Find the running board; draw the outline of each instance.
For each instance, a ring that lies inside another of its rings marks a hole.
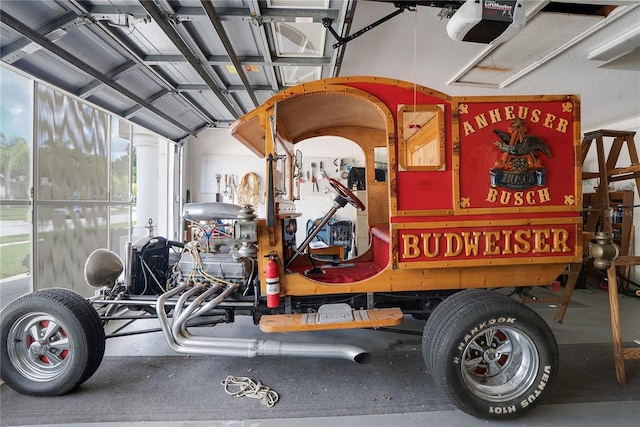
[[[389,326],[396,326],[402,323],[404,313],[398,308],[389,308],[362,310],[353,310],[348,304],[328,304],[320,307],[318,312],[299,314],[262,315],[260,322],[260,329],[264,332],[287,332],[321,330],[329,330],[363,328],[373,328]]]

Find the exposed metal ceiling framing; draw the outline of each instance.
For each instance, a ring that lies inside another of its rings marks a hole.
[[[303,47],[292,55],[278,55],[277,25],[303,26],[301,38],[305,39],[304,31],[324,31],[321,20],[328,17],[337,22],[340,34],[345,36],[354,8],[351,1],[327,0],[300,3],[300,7],[280,7],[278,0],[154,1],[115,0],[35,2],[3,0],[1,4],[2,42],[0,53],[2,61],[99,106],[114,114],[146,127],[175,142],[180,142],[208,127],[224,126],[260,104],[284,87],[283,69],[299,70],[307,68],[318,70],[317,77],[324,78],[336,76],[342,51],[331,48],[332,39],[326,38],[325,46],[313,46],[319,53],[306,54]]]
[[[601,104],[616,98],[606,109],[612,117],[630,115],[639,107],[625,96],[637,81],[627,72],[638,68],[630,57],[639,52],[636,17],[640,11],[640,0],[526,0],[527,25],[514,39],[499,45],[454,42],[445,35],[446,21],[466,0],[298,0],[1,0],[0,5],[0,59],[8,65],[155,132],[178,144],[210,127],[224,127],[287,86],[343,74],[368,74],[408,80],[454,95],[462,89],[469,94],[502,92],[535,93],[563,91],[568,84]],[[539,77],[542,66],[555,70],[560,55],[572,58],[575,68],[550,73],[554,78]],[[560,88],[553,84],[559,74],[571,76],[571,81],[562,80]],[[595,75],[604,77],[599,84],[592,83]],[[590,63],[581,62],[588,55],[581,50],[588,49]],[[603,37],[600,43],[592,36],[597,32]],[[613,89],[612,82],[626,87]],[[620,73],[610,76],[617,67]]]

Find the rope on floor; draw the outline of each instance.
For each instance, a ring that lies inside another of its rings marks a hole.
[[[247,397],[261,399],[262,403],[268,407],[272,407],[277,403],[279,396],[277,392],[264,385],[260,382],[247,377],[241,377],[227,376],[227,378],[220,383],[224,386],[225,393],[235,397]]]

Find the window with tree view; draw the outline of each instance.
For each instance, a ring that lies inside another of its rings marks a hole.
[[[32,110],[31,95],[32,81],[4,67],[0,67],[0,280],[24,276],[29,270],[30,260],[29,256],[30,250],[29,192],[31,177],[31,159],[30,150],[32,139],[31,114]]]

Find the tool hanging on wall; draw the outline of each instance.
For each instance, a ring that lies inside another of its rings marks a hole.
[[[328,177],[324,168],[324,164],[323,161],[320,161],[320,170],[319,168],[320,179],[325,181],[328,180]],[[324,184],[323,182],[323,193],[325,193],[325,194],[329,192],[329,189],[325,182]]]
[[[349,174],[348,170],[349,171],[351,167],[348,161],[347,161],[343,158],[338,158],[334,159],[333,163],[336,167],[336,173],[339,173],[341,178],[343,179],[347,179]]]
[[[222,195],[220,191],[221,189],[221,178],[222,178],[221,174],[216,174],[215,177],[217,185],[216,202],[222,202]]]
[[[318,191],[319,193],[318,185],[316,177],[316,166],[317,166],[315,162],[312,162],[311,165],[312,170],[311,171],[311,175],[312,191],[314,192]]]
[[[230,179],[230,186],[231,200],[232,204],[235,204],[236,202],[236,197],[237,191],[235,179],[235,175],[233,174],[231,174]]]
[[[324,165],[322,161],[320,161],[320,169],[319,167],[320,174],[320,178],[325,180],[327,179],[327,175],[324,169]]]

